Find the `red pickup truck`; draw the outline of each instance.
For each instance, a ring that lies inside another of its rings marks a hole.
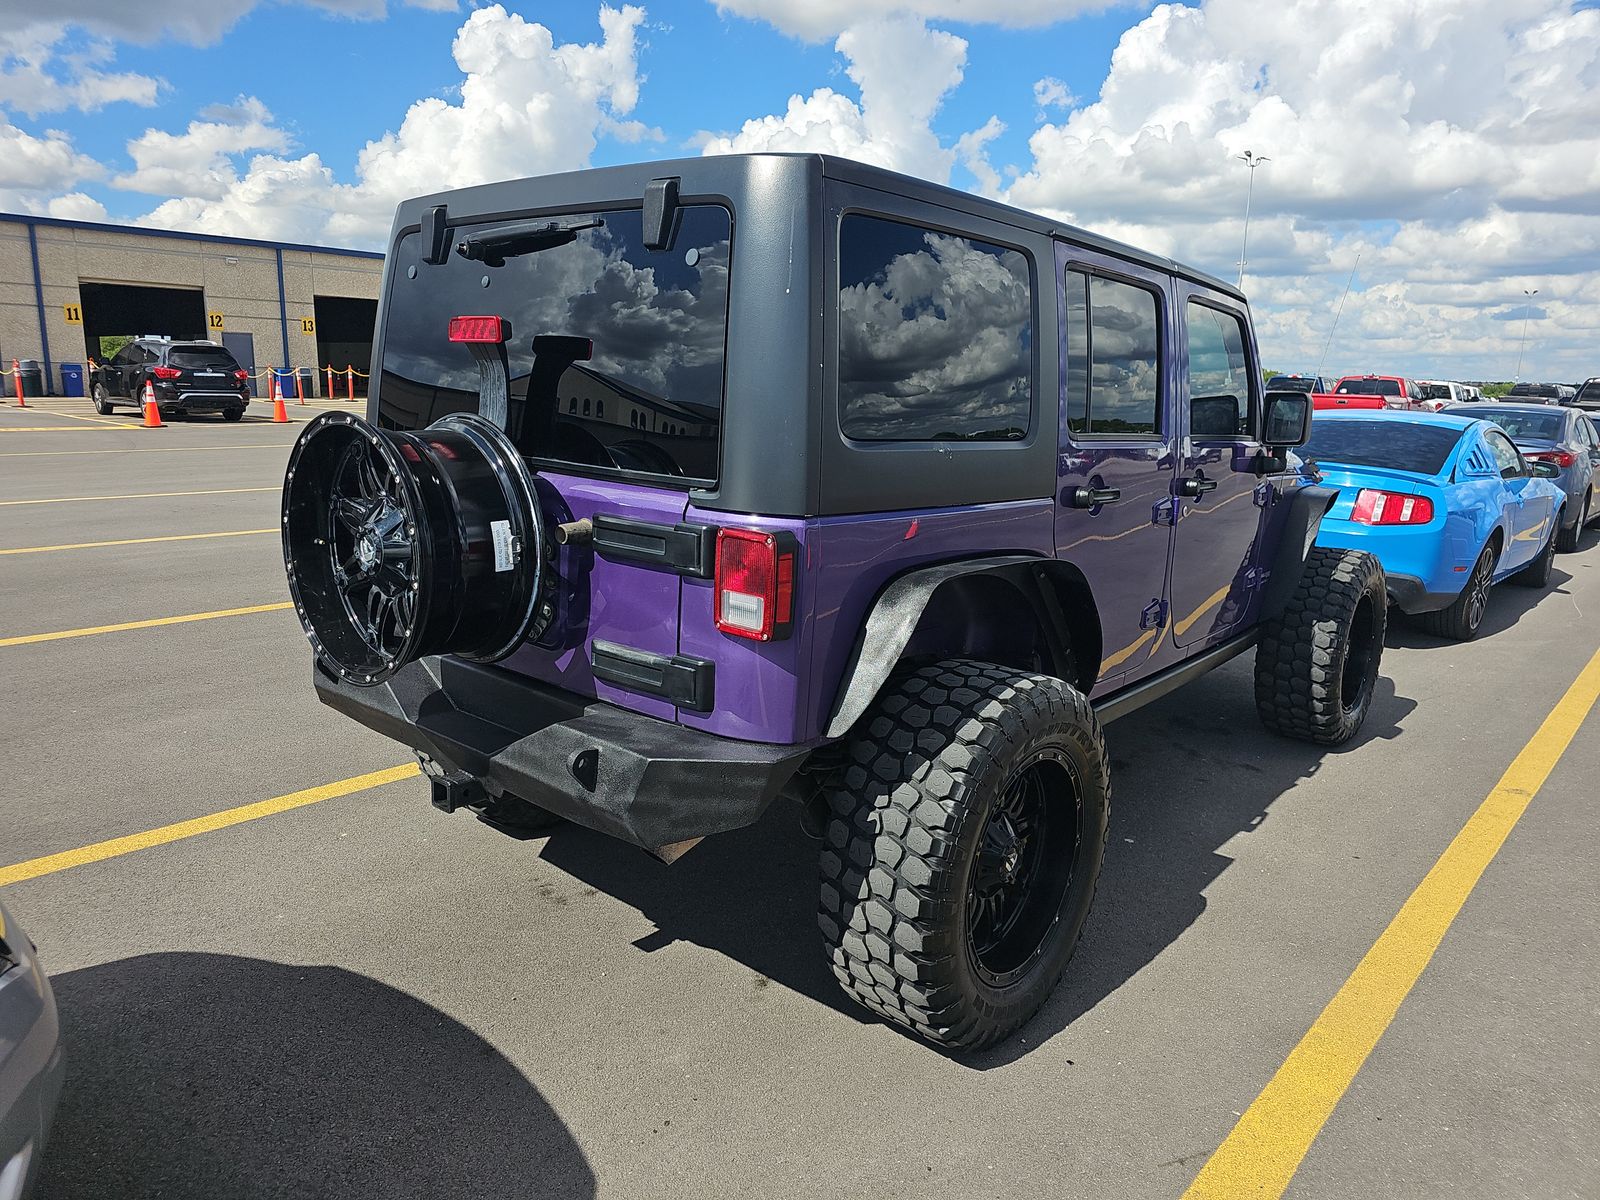
[[[1384,409],[1389,407],[1383,396],[1373,394],[1351,393],[1339,393],[1313,393],[1311,398],[1314,410],[1335,409]]]
[[[1333,397],[1381,397],[1382,406],[1401,409],[1414,409],[1420,407],[1421,392],[1415,380],[1397,376],[1364,375],[1343,377],[1335,385],[1332,393]],[[1377,407],[1368,403],[1358,407]]]

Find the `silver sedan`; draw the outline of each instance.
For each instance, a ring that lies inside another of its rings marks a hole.
[[[19,1200],[28,1194],[36,1175],[62,1084],[63,1061],[56,1008],[51,988],[30,940],[0,904],[0,1200]]]

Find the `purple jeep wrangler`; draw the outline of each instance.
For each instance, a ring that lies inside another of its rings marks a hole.
[[[494,827],[525,837],[565,818],[675,861],[705,836],[750,824],[781,794],[822,839],[819,924],[835,975],[851,997],[933,1043],[975,1049],[1007,1037],[1041,1006],[1063,973],[1089,910],[1105,847],[1110,779],[1101,726],[1254,646],[1257,706],[1269,729],[1331,745],[1353,737],[1368,712],[1384,639],[1385,580],[1371,556],[1313,546],[1332,494],[1288,469],[1312,418],[1307,395],[1265,392],[1246,302],[1235,288],[1175,262],[979,198],[846,161],[810,155],[751,155],[619,167],[463,189],[400,205],[387,257],[368,419],[329,413],[307,426],[290,459],[282,514],[289,586],[315,653],[314,682],[322,701],[417,751],[440,809],[468,808]]]

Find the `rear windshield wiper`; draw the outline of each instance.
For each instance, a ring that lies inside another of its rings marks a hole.
[[[456,245],[456,252],[464,258],[493,267],[503,266],[507,258],[536,253],[573,242],[581,230],[603,227],[604,221],[598,218],[587,222],[567,225],[556,222],[532,222],[500,227],[490,232],[463,237]]]

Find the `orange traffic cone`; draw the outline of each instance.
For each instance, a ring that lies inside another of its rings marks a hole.
[[[151,428],[163,427],[154,393],[152,384],[147,380],[143,395],[143,401],[144,427]]]
[[[274,407],[272,420],[276,423],[288,423],[289,421],[275,371],[271,377],[271,396]]]

